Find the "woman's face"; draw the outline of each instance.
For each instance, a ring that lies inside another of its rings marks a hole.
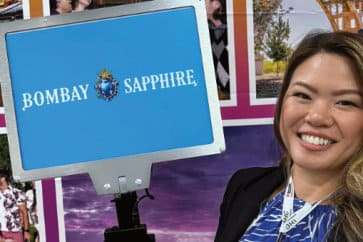
[[[6,180],[6,178],[2,177],[0,179],[0,189],[3,190],[7,189],[8,188],[8,184]]]
[[[343,168],[345,164],[353,154],[357,153],[363,145],[363,98],[362,87],[358,85],[357,74],[351,69],[352,64],[347,58],[335,54],[323,53],[319,53],[309,58],[297,67],[292,77],[290,84],[283,101],[280,122],[280,130],[283,141],[295,165],[312,170],[325,170],[338,171]]]
[[[72,11],[72,1],[70,0],[57,0],[57,9],[56,7],[57,12],[61,14],[66,13],[68,13]]]

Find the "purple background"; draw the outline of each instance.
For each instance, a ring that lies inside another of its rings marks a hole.
[[[144,199],[140,205],[140,214],[142,222],[147,224],[149,233],[156,233],[156,242],[209,242],[213,241],[218,221],[219,208],[226,184],[231,175],[240,168],[259,166],[271,166],[276,165],[279,156],[278,145],[274,139],[272,126],[253,126],[249,127],[230,127],[224,129],[227,149],[224,154],[192,159],[158,163],[153,166],[150,193],[155,196],[155,200]],[[63,177],[64,204],[66,233],[66,242],[103,242],[103,232],[106,227],[111,227],[117,224],[114,205],[110,202],[113,196],[98,196],[95,192],[88,174]]]

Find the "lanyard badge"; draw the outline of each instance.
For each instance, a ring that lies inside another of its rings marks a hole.
[[[285,191],[283,203],[282,214],[282,221],[279,232],[282,233],[286,233],[296,226],[300,221],[304,218],[322,202],[322,200],[317,201],[313,204],[305,203],[303,207],[298,210],[294,212],[293,210],[294,194],[294,187],[292,177],[290,176],[288,184]]]

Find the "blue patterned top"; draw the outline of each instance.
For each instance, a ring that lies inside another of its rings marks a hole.
[[[334,206],[330,205],[319,205],[304,218],[293,228],[281,237],[279,241],[290,242],[323,242],[327,240],[328,235],[334,224],[336,217],[336,211]],[[280,192],[262,207],[257,217],[253,222],[239,241],[240,242],[276,242],[278,238],[281,221],[284,192]],[[302,207],[306,203],[302,200],[295,197],[293,207],[295,212]]]

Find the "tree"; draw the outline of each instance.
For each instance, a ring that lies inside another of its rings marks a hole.
[[[5,135],[0,135],[0,169],[3,169],[9,171],[11,170],[10,165],[10,159],[8,143],[7,136]]]
[[[271,22],[274,16],[276,11],[279,7],[281,4],[282,0],[253,0],[254,28],[254,42],[255,56],[258,57],[262,55],[263,48],[264,44],[263,45],[266,34],[267,31],[271,25]]]
[[[9,148],[8,144],[7,135],[0,135],[0,169],[8,173],[10,180],[12,181],[11,185],[19,189],[24,190],[24,186],[25,184],[18,182],[14,182],[12,176],[11,163],[10,159]]]
[[[277,63],[277,69],[276,73],[279,74],[279,61],[284,60],[288,57],[290,50],[287,42],[289,38],[290,34],[290,26],[288,20],[284,20],[283,17],[282,10],[277,16],[277,18],[273,19],[271,26],[267,31],[266,39],[265,44],[265,52],[267,56]],[[280,9],[281,11],[281,6]]]

